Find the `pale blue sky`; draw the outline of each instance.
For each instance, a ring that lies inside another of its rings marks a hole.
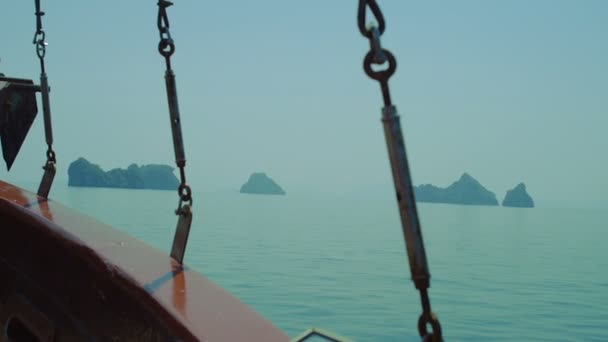
[[[379,1],[388,23],[382,44],[396,55],[399,68],[390,83],[395,104],[401,113],[415,183],[449,184],[466,170],[497,195],[500,202],[506,190],[523,180],[540,206],[606,207],[608,190],[606,146],[608,80],[608,0],[410,1]],[[369,43],[359,35],[356,24],[357,1],[194,1],[177,0],[168,12],[177,49],[174,59],[188,162],[187,173],[194,188],[238,188],[253,171],[265,171],[289,192],[327,190],[339,192],[390,188],[390,175],[380,118],[381,96],[377,83],[367,78],[360,67]],[[81,155],[107,169],[137,163],[174,163],[163,78],[164,64],[157,52],[156,1],[43,1],[44,23],[49,44],[47,61],[60,180],[66,182],[68,164]],[[31,41],[35,24],[33,1],[5,0],[0,6],[0,71],[12,76],[39,78],[38,64]],[[45,157],[41,112],[10,174],[2,167],[0,178],[16,181],[38,181]]]

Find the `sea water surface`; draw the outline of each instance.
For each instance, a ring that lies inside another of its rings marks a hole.
[[[416,323],[421,310],[419,296],[409,278],[409,269],[393,193],[335,195],[290,193],[286,196],[243,195],[234,190],[221,191],[195,191],[195,215],[185,262],[234,294],[291,336],[295,336],[310,327],[321,327],[357,341],[417,341]],[[418,204],[432,277],[430,295],[433,309],[441,320],[446,341],[608,341],[608,249],[606,245],[608,212],[567,209],[518,209],[495,207]],[[177,194],[170,191],[76,188],[55,183],[51,197],[165,251],[170,250],[176,219],[173,211],[177,205]]]

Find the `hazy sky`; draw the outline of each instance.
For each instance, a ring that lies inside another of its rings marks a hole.
[[[606,206],[608,189],[606,146],[608,121],[608,0],[411,1],[379,0],[388,24],[382,43],[398,58],[398,69],[390,83],[394,102],[401,114],[415,184],[430,183],[445,187],[467,171],[502,199],[506,190],[523,181],[540,206]],[[388,188],[391,180],[380,117],[381,99],[378,83],[367,78],[360,66],[369,44],[358,32],[356,24],[357,1],[284,1],[193,1],[177,0],[169,12],[172,33],[177,45],[174,61],[188,163],[187,173],[194,188],[238,188],[253,171],[265,171],[289,192],[316,190],[341,192]],[[55,1],[42,1],[48,45],[47,62],[60,181],[66,182],[68,164],[81,155],[107,169],[135,163],[174,163],[163,78],[164,62],[157,52],[156,1]],[[0,4],[0,72],[13,76],[39,79],[39,69],[32,41],[35,21],[33,1],[5,0]],[[39,181],[45,148],[41,111],[10,174],[2,167],[0,178],[16,181]]]

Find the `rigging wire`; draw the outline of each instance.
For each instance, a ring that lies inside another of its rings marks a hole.
[[[46,35],[42,25],[42,17],[46,14],[41,9],[40,0],[35,0],[36,29],[33,41],[36,47],[36,53],[40,62],[41,74],[40,78],[41,82],[40,86],[42,99],[45,136],[47,147],[46,155],[47,161],[43,167],[44,173],[37,194],[43,198],[47,198],[56,172],[56,156],[52,146],[53,142],[53,138],[51,118],[50,97],[49,98],[50,89],[47,78],[45,65],[46,47],[48,45],[45,39]]]
[[[174,212],[179,216],[171,252],[171,256],[182,265],[192,220],[192,192],[190,186],[187,184],[185,171],[186,161],[179,110],[175,77],[171,64],[171,57],[175,51],[175,45],[169,30],[170,26],[167,10],[173,3],[166,0],[159,0],[157,4],[158,8],[157,25],[160,37],[158,48],[159,53],[165,58],[166,69],[165,74],[165,80],[173,141],[176,164],[179,169],[180,177],[180,184],[178,188],[179,201],[177,210]]]
[[[375,0],[359,0],[357,21],[359,29],[362,35],[370,40],[370,50],[364,58],[363,69],[368,76],[380,83],[384,106],[382,110],[382,118],[400,215],[412,279],[421,296],[421,303],[423,311],[418,320],[418,330],[421,337],[424,341],[442,341],[441,326],[437,317],[432,311],[428,291],[430,284],[430,276],[413,189],[403,135],[396,107],[392,103],[388,81],[396,70],[397,63],[393,54],[381,46],[380,38],[387,26],[379,6]],[[378,24],[365,25],[366,15],[369,7]],[[389,65],[383,70],[373,70],[372,65],[382,65],[387,63]],[[431,325],[432,331],[428,332],[427,325]]]

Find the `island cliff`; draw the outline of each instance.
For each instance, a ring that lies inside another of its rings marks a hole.
[[[106,172],[103,171],[100,166],[93,164],[82,157],[71,163],[68,169],[68,186],[79,187],[98,187],[117,188],[140,189],[175,190],[179,187],[179,181],[173,173],[173,167],[166,165],[160,165],[154,164],[139,166],[136,164],[131,164],[126,170],[117,168]]]
[[[530,195],[527,193],[525,183],[519,183],[516,187],[512,189],[507,191],[506,195],[502,203],[503,206],[508,207],[530,208],[534,208],[534,202]]]
[[[484,187],[476,180],[466,172],[458,180],[446,188],[442,188],[429,184],[420,185],[413,188],[417,202],[444,203],[453,204],[476,205],[485,205],[498,206],[498,202],[495,194]]]
[[[248,181],[241,186],[240,193],[256,194],[282,195],[286,194],[284,190],[275,182],[264,173],[258,172],[250,175]]]

